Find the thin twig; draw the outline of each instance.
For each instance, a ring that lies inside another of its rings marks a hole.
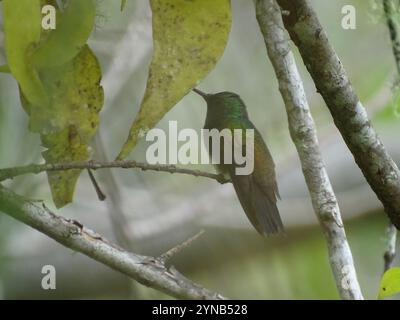
[[[314,121],[311,114],[302,81],[283,25],[281,9],[275,0],[256,0],[256,16],[266,44],[268,55],[274,68],[279,84],[279,88],[286,107],[291,137],[296,147],[301,163],[303,172],[311,198],[314,210],[318,218],[325,235],[328,247],[331,267],[341,299],[363,299],[358,281],[350,248],[347,241],[338,203],[329,179],[320,150]]]
[[[101,189],[95,177],[94,176],[93,172],[89,169],[87,169],[88,174],[93,185],[99,200],[102,201],[103,201],[106,199],[106,195],[104,193]]]
[[[175,173],[190,175],[197,177],[203,177],[215,180],[222,184],[229,182],[224,176],[225,175],[211,173],[202,171],[176,167],[175,165],[159,165],[161,164],[153,165],[130,160],[119,160],[107,162],[103,161],[93,161],[81,162],[55,163],[37,164],[33,164],[25,166],[1,169],[0,170],[0,181],[2,181],[26,174],[36,174],[49,171],[60,171],[78,169],[88,169],[95,170],[107,168],[136,169],[140,169],[144,171],[151,171]]]
[[[81,253],[113,269],[122,273],[146,286],[156,289],[177,298],[190,299],[225,299],[221,295],[210,291],[194,283],[172,268],[167,268],[159,259],[152,257],[144,256],[126,251],[118,246],[111,243],[102,236],[87,228],[77,221],[67,219],[59,215],[52,212],[47,208],[39,205],[24,198],[5,188],[0,183],[0,211],[28,225],[58,242],[66,247]]]
[[[179,253],[184,249],[188,247],[201,236],[204,234],[204,230],[202,230],[195,235],[182,243],[172,248],[158,257],[164,264],[168,262],[171,258]]]

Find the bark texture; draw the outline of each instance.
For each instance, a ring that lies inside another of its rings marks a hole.
[[[329,254],[330,263],[340,297],[347,300],[363,299],[356,272],[351,251],[347,239],[338,203],[325,168],[319,146],[315,125],[309,107],[302,81],[295,62],[283,24],[280,9],[275,0],[256,0],[256,15],[267,49],[268,55],[274,68],[282,97],[284,101],[287,113],[290,133],[299,155],[303,172],[311,198],[314,209],[326,238]]]
[[[277,0],[283,12],[282,16],[285,26],[289,33],[291,38],[298,47],[303,60],[315,83],[317,90],[322,96],[330,111],[334,121],[342,136],[369,184],[382,203],[387,214],[394,225],[399,229],[400,225],[400,171],[386,150],[372,126],[365,110],[349,80],[345,70],[328,39],[326,34],[308,0]]]

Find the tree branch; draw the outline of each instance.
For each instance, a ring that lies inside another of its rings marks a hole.
[[[395,14],[395,5],[393,0],[383,0],[383,6],[386,18],[387,25],[389,30],[392,46],[393,53],[398,73],[400,74],[400,50],[399,25],[394,16]]]
[[[144,171],[152,171],[173,173],[177,173],[195,176],[196,177],[203,177],[215,180],[221,184],[229,182],[223,175],[188,169],[183,168],[179,168],[173,165],[152,165],[131,160],[125,161],[110,161],[112,162],[97,161],[80,162],[57,163],[37,164],[33,164],[25,166],[1,169],[0,170],[0,181],[14,178],[21,175],[30,174],[36,174],[47,171],[58,171],[78,169],[88,169],[95,170],[107,168],[116,168],[129,169],[133,168],[140,169]]]
[[[392,223],[399,229],[400,225],[400,170],[387,152],[372,126],[365,110],[352,86],[343,66],[340,61],[319,21],[317,16],[310,4],[309,0],[277,0],[281,8],[287,12],[283,17],[284,23],[292,39],[297,46],[305,64],[313,79],[318,90],[321,94],[331,113],[334,121],[342,136],[369,184],[382,203]]]
[[[291,137],[297,149],[305,178],[311,198],[314,210],[318,218],[327,240],[331,267],[336,283],[337,288],[342,299],[363,299],[356,273],[350,248],[348,244],[338,204],[321,156],[314,121],[310,112],[301,78],[291,51],[283,23],[281,11],[275,0],[256,0],[256,13],[258,22],[266,44],[268,54],[274,68],[279,84],[279,88],[286,107]]]
[[[384,264],[384,271],[386,271],[391,267],[396,255],[396,245],[397,231],[396,227],[392,224],[390,223],[386,230],[385,243]]]
[[[391,0],[383,0],[383,6],[390,35],[392,46],[393,53],[398,73],[398,83],[400,79],[400,50],[399,25],[394,17],[395,11],[395,3]],[[384,254],[384,271],[388,270],[391,266],[395,258],[396,252],[396,243],[397,231],[395,227],[390,223],[387,229],[386,234],[386,250]]]
[[[0,211],[28,225],[55,240],[66,247],[84,254],[105,265],[128,276],[144,285],[154,288],[177,298],[190,299],[226,299],[220,295],[203,288],[187,279],[173,268],[167,268],[161,259],[135,254],[128,252],[109,242],[103,237],[91,230],[83,226],[78,222],[73,220],[69,220],[53,213],[43,205],[42,207],[16,194],[0,185]]]

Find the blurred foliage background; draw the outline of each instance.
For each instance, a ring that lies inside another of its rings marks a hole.
[[[288,133],[286,115],[276,82],[255,17],[253,2],[249,0],[232,0],[233,25],[228,46],[217,66],[198,87],[207,92],[234,91],[241,95],[248,107],[249,114],[269,145],[277,166],[278,180],[282,198],[279,205],[287,230],[285,236],[263,239],[250,227],[230,185],[219,185],[215,182],[193,177],[149,172],[113,170],[96,173],[109,198],[103,203],[98,201],[87,175],[83,173],[78,184],[74,203],[61,210],[60,214],[77,220],[116,241],[124,234],[130,249],[143,254],[158,255],[204,228],[205,234],[171,261],[176,268],[195,281],[232,298],[265,299],[334,299],[338,297],[330,270],[324,237],[313,212],[296,153]],[[0,214],[0,298],[109,298],[146,299],[167,297],[155,291],[148,289],[81,255],[64,248],[35,231]],[[97,25],[89,42],[102,64],[106,104],[101,116],[100,130],[93,147],[93,159],[114,159],[125,140],[131,123],[138,109],[145,87],[152,46],[151,33],[151,13],[147,0],[130,0],[121,14],[119,0],[98,0]],[[379,0],[313,0],[313,4],[328,34],[384,143],[400,166],[399,121],[394,112],[397,103],[392,89],[396,76],[387,27]],[[295,50],[317,126],[324,159],[340,204],[351,249],[365,298],[375,299],[383,268],[384,234],[388,222],[379,202],[366,183],[332,122],[331,117]],[[39,137],[28,132],[26,115],[21,108],[15,81],[8,75],[0,74],[0,168],[42,161]],[[194,94],[188,94],[164,119],[157,127],[168,128],[168,120],[177,120],[179,127],[200,129],[203,125],[206,109],[203,101]],[[43,199],[51,206],[51,198],[45,175],[19,177],[5,184],[19,193],[34,199]],[[47,264],[55,265],[57,272],[57,291],[41,290],[41,267]],[[344,30],[341,26],[341,7],[347,4],[355,5],[357,12],[357,30]],[[146,143],[141,141],[132,155],[132,159],[145,160]],[[196,169],[213,170],[210,166],[197,166]],[[0,64],[6,62],[2,48]]]

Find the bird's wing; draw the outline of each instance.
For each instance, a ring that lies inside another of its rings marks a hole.
[[[276,203],[276,199],[272,198],[268,191],[267,193],[255,182],[253,175],[245,176],[231,175],[232,182],[240,202],[248,218],[257,231],[261,234],[266,235],[279,233],[283,231],[283,226]]]
[[[252,173],[245,175],[238,175],[236,170],[239,166],[230,166],[229,171],[235,189],[241,204],[250,221],[259,233],[264,234],[273,234],[283,231],[283,226],[276,203],[279,196],[276,180],[273,160],[259,132],[254,127],[254,133],[253,148],[246,147],[246,144],[252,143],[251,136],[246,135],[246,139],[242,143],[242,149],[243,155],[246,151],[250,153],[246,156],[252,156],[254,160],[254,168]],[[240,139],[235,139],[235,143],[240,142]]]

